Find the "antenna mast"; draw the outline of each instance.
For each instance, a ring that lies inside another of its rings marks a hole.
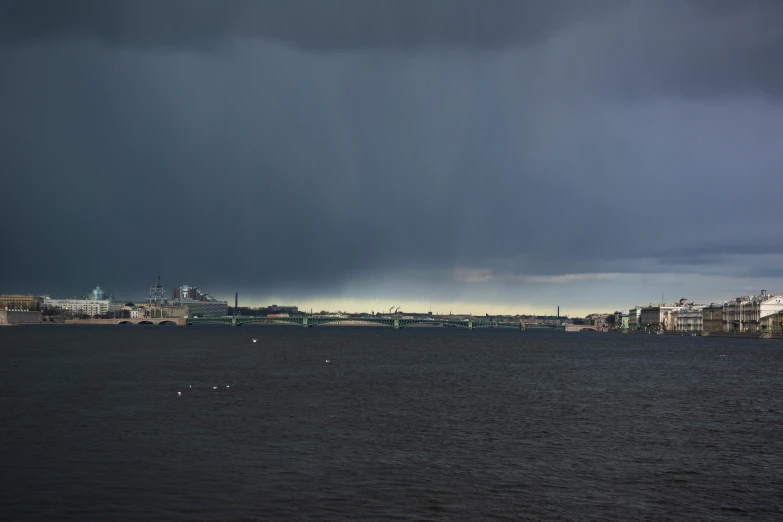
[[[160,276],[158,276],[156,285],[150,288],[149,297],[151,311],[150,312],[154,318],[156,313],[161,314],[157,316],[162,318],[162,307],[164,299],[164,291],[162,286],[160,282]]]

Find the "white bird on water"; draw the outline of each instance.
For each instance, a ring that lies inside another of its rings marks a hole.
[[[231,386],[227,385],[226,384],[226,388],[229,388]]]
[[[331,362],[327,359],[327,360],[324,361],[327,363]]]
[[[214,385],[213,390],[216,390],[218,388],[215,386]]]
[[[252,342],[255,343],[257,342],[257,339],[252,339]]]
[[[178,396],[181,396],[181,392],[178,391]]]

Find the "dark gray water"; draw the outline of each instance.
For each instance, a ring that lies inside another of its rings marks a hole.
[[[769,341],[579,333],[363,328],[93,326],[0,327],[0,518],[7,520],[521,520],[783,520],[783,342]]]

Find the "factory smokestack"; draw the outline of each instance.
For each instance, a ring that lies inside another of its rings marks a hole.
[[[557,317],[559,320],[560,314],[560,308],[558,304],[557,311]]]
[[[235,300],[234,315],[238,315],[238,293],[239,292],[235,293]]]

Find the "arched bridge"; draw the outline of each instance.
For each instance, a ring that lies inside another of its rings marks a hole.
[[[224,316],[220,317],[188,318],[184,320],[189,324],[226,324],[234,326],[251,323],[270,324],[291,324],[306,327],[327,324],[352,324],[381,325],[399,328],[418,325],[449,326],[464,328],[471,330],[475,328],[508,328],[525,329],[522,322],[508,322],[479,319],[458,320],[446,319],[378,317],[374,316],[347,317],[305,316],[277,317],[257,316]]]
[[[588,325],[584,325],[566,324],[565,329],[566,332],[577,332],[581,331],[600,332],[604,331],[604,327],[602,326]]]

